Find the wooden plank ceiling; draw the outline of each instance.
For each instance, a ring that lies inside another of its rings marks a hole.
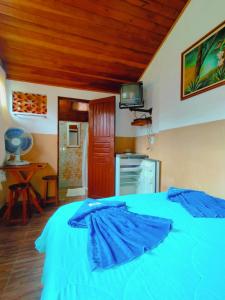
[[[0,0],[0,55],[7,73],[7,78],[17,80],[60,86],[91,90],[117,92],[121,83],[137,81],[145,69],[188,0],[48,0]]]

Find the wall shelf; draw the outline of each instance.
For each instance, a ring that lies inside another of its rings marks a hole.
[[[133,126],[143,126],[147,125],[152,124],[152,119],[151,117],[147,117],[145,118],[140,118],[134,119],[132,123],[130,124]]]

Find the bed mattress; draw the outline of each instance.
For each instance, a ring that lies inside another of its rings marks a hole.
[[[165,240],[158,247],[126,264],[102,271],[91,271],[87,255],[87,229],[69,227],[67,223],[83,202],[76,202],[60,207],[49,220],[42,233],[36,242],[36,250],[46,253],[42,279],[43,287],[41,300],[139,300],[225,300],[225,219],[199,218],[193,218],[180,204],[168,201],[164,192],[154,194],[130,195],[107,198],[109,200],[125,201],[130,211],[137,213],[173,219],[173,229]]]

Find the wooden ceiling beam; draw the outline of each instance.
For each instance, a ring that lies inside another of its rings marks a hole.
[[[10,61],[10,64],[14,64],[16,65],[22,63],[24,66],[37,68],[43,65],[47,69],[58,71],[60,76],[60,72],[63,71],[73,74],[77,76],[80,75],[82,76],[87,74],[91,77],[104,80],[109,80],[121,83],[122,82],[131,82],[136,81],[138,77],[134,77],[133,73],[134,74],[138,74],[135,69],[131,72],[124,70],[124,74],[118,74],[119,70],[113,74],[106,73],[93,70],[86,64],[86,67],[79,67],[75,61],[72,65],[69,61],[62,61],[55,58],[49,59],[44,55],[37,56],[25,54],[18,50],[8,48],[7,53],[4,57],[5,57],[5,61]],[[6,65],[7,68],[7,62]]]
[[[172,24],[175,18],[178,16],[179,12],[179,10],[173,8],[173,7],[166,5],[165,5],[154,0],[151,1],[147,1],[149,2],[142,5],[143,10],[144,9],[146,9],[150,11],[158,14],[159,13],[163,15],[163,16],[168,18]]]
[[[103,41],[108,44],[116,44],[117,46],[123,44],[126,48],[140,49],[140,45],[144,46],[147,40],[150,44],[154,43],[158,45],[163,38],[164,34],[155,34],[154,32],[150,33],[143,30],[140,32],[137,28],[130,30],[123,25],[120,29],[113,27],[115,26],[108,27],[105,22],[100,25],[94,23],[90,23],[86,20],[63,16],[59,14],[49,14],[49,12],[39,10],[31,8],[31,2],[29,6],[22,6],[23,0],[20,5],[21,5],[23,9],[19,10],[18,9],[12,0],[10,1],[1,0],[0,4],[0,10],[1,14],[4,14],[19,20],[21,20],[38,25],[48,31],[49,28],[55,31],[65,33],[69,33],[88,38],[90,41],[95,40],[99,40]],[[56,28],[55,23],[57,19],[57,26]],[[134,44],[133,40],[136,40],[136,43]],[[7,4],[1,4],[2,2]]]
[[[92,59],[101,64],[104,63],[112,63],[113,60],[117,64],[126,65],[132,67],[143,68],[146,64],[137,62],[130,57],[131,60],[119,59],[114,57],[110,55],[109,56],[105,55],[104,51],[99,53],[92,52],[90,47],[90,51],[84,50],[85,49],[76,48],[76,43],[71,42],[68,46],[65,41],[58,38],[53,40],[49,37],[44,36],[38,33],[26,30],[25,32],[19,28],[14,28],[11,26],[7,26],[3,25],[5,26],[0,26],[0,38],[10,41],[13,41],[19,43],[24,43],[28,45],[31,45],[35,47],[39,47],[43,49],[43,55],[45,50],[49,49],[54,50],[69,55],[75,55],[79,58]],[[4,43],[2,43],[2,47],[4,47]]]
[[[188,1],[186,0],[168,0],[170,1],[166,0],[158,0],[156,1],[166,6],[169,6],[175,8],[180,12]]]
[[[120,1],[114,0],[107,1],[103,0],[94,1],[90,0],[81,0],[83,1],[75,0],[60,0],[59,2],[84,10],[92,11],[97,11],[97,13],[107,12],[110,16],[115,18],[117,15],[117,20],[125,20],[129,24],[135,24],[137,27],[136,23],[140,22],[140,20],[145,20],[147,23],[147,29],[149,25],[150,27],[149,23],[154,23],[163,27],[171,26],[169,21],[167,16],[166,18],[159,10],[157,14],[153,11],[151,12],[146,10],[144,11],[140,8],[124,1]],[[34,0],[40,3],[44,4],[44,0]],[[51,3],[55,0],[50,0]],[[113,10],[114,14],[111,14]],[[151,22],[148,21],[151,20]]]
[[[47,63],[62,65],[62,69],[67,68],[67,70],[74,70],[78,72],[89,73],[104,77],[114,78],[118,80],[123,80],[124,78],[130,80],[134,80],[138,74],[142,71],[143,68],[139,68],[128,66],[124,64],[119,64],[111,62],[109,63],[99,62],[93,59],[89,59],[80,57],[72,54],[69,56],[63,53],[54,50],[48,49],[44,49],[40,47],[33,46],[26,43],[11,41],[3,40],[4,45],[1,49],[0,45],[0,56],[4,61],[9,61],[13,58],[19,57],[23,60],[30,59],[34,58],[36,60],[40,59],[41,66],[45,64],[41,62],[50,61]]]
[[[178,16],[176,15],[180,12],[175,8],[170,6],[167,6],[167,10],[165,10],[165,5],[161,3],[160,3],[156,0],[133,0],[126,0],[124,1],[130,5],[132,5],[138,7],[142,9],[144,8],[148,8],[148,11],[152,13],[152,15],[155,15],[155,13],[160,16],[165,18],[165,17],[172,20]],[[163,20],[165,19],[160,19]],[[164,24],[163,26],[165,26]]]
[[[128,3],[137,6],[141,8],[145,8],[154,13],[156,13],[164,16],[174,20],[179,14],[180,10],[183,6],[183,2],[179,0],[178,1],[174,0],[169,1],[167,0],[163,1],[159,0],[124,0]]]
[[[111,56],[116,59],[120,60],[127,61],[127,57],[132,57],[132,61],[134,62],[146,64],[148,60],[150,55],[154,53],[151,49],[147,53],[139,51],[132,49],[125,48],[120,46],[108,45],[106,47],[101,43],[94,41],[82,38],[69,34],[57,33],[58,41],[61,41],[65,45],[69,47],[73,48],[74,51],[79,51],[79,49],[83,49],[88,52],[97,57],[100,52],[103,57],[103,53],[106,57]],[[46,32],[45,28],[40,27],[5,15],[0,14],[0,17],[2,26],[1,32],[6,36],[7,32],[19,35],[22,37],[25,32],[30,35],[36,35],[37,39],[43,39],[48,40],[53,43],[56,35],[56,32],[53,30],[49,30]],[[104,46],[104,52],[101,50]],[[91,47],[89,46],[91,42]],[[153,46],[156,47],[156,45]]]
[[[37,83],[60,86],[75,88],[87,90],[104,91],[112,92],[114,93],[118,93],[120,88],[120,83],[108,80],[104,80],[104,81],[97,79],[92,78],[88,76],[78,76],[65,72],[61,72],[50,70],[43,68],[31,68],[21,64],[22,65],[8,65],[6,70],[7,74],[7,78],[10,79],[30,82]]]
[[[168,31],[168,27],[166,27],[164,18],[160,19],[160,15],[154,24],[155,13],[151,13],[149,12],[147,16],[143,17],[143,12],[138,17],[136,14],[135,18],[130,10],[120,10],[117,5],[111,9],[105,1],[101,3],[94,1],[84,0],[80,1],[68,0],[62,1],[60,0],[56,2],[53,0],[48,0],[47,2],[42,0],[34,0],[31,2],[28,0],[7,0],[7,3],[12,2],[26,5],[31,6],[36,9],[40,9],[48,11],[48,12],[60,14],[69,17],[77,18],[81,18],[87,22],[93,22],[100,25],[108,26],[109,23],[113,25],[117,30],[124,30],[124,24],[129,25],[129,30],[136,30],[137,27],[142,29],[145,31],[149,31],[160,34],[164,34]],[[151,18],[152,22],[149,22],[149,18]],[[160,27],[158,22],[161,22]]]
[[[46,75],[47,77],[50,75],[53,77],[57,77],[61,79],[65,79],[77,81],[79,80],[84,83],[86,79],[87,80],[91,82],[95,82],[102,81],[97,78],[94,78],[86,74],[79,74],[68,72],[61,70],[59,74],[59,70],[55,70],[46,68],[46,66],[38,67],[30,66],[26,65],[22,62],[18,63],[8,64],[6,68],[6,73],[15,72],[17,71],[22,73],[20,74],[38,75]],[[107,84],[109,84],[114,83],[116,87],[122,83],[120,82],[108,79],[105,80],[107,86]]]
[[[98,84],[94,84],[87,82],[82,83],[79,81],[76,82],[74,81],[62,79],[56,77],[54,78],[44,78],[43,76],[39,75],[33,75],[28,77],[30,78],[27,78],[26,74],[14,73],[8,73],[7,75],[7,79],[12,80],[25,82],[29,82],[31,83],[48,85],[53,86],[68,88],[84,90],[100,92],[115,93],[119,93],[120,86],[114,88],[110,85],[111,86],[102,85],[102,83],[97,85]]]

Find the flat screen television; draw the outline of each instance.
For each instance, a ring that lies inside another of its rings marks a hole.
[[[120,95],[120,100],[119,107],[122,108],[133,108],[144,107],[143,92],[143,84],[142,82],[139,82],[135,83],[124,84],[121,86]]]

